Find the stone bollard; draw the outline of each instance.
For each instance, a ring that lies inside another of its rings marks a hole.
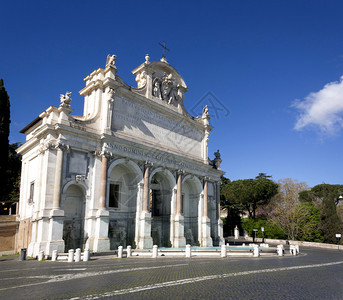
[[[290,254],[295,256],[298,255],[299,251],[299,246],[297,245],[291,245],[290,248]]]
[[[127,246],[127,257],[131,257],[131,251],[132,247],[130,246],[131,245]]]
[[[72,249],[71,248],[68,252],[68,262],[73,262],[74,260],[74,250]]]
[[[227,249],[225,245],[221,245],[221,256],[222,258],[226,258],[227,256]]]
[[[294,251],[294,246],[292,245],[290,245],[289,251],[291,255],[296,255],[292,252]]]
[[[53,250],[52,252],[52,256],[51,260],[54,261],[56,261],[57,260],[58,254],[57,250]]]
[[[123,246],[119,246],[118,249],[118,258],[122,258],[123,256]]]
[[[191,247],[188,243],[186,246],[185,255],[186,258],[190,258],[191,256]]]
[[[293,255],[296,256],[297,254],[297,250],[295,244],[293,247]]]
[[[38,261],[40,261],[44,260],[44,251],[39,251],[38,257]]]
[[[300,252],[299,245],[295,245],[296,251],[298,255]]]
[[[245,245],[245,243],[242,243],[243,248]]]
[[[284,254],[284,250],[283,245],[277,245],[277,252],[278,256],[283,256]]]
[[[85,249],[84,252],[83,257],[83,261],[89,261],[90,254],[89,249]]]
[[[229,242],[225,244],[227,245],[225,246],[230,246]]]
[[[258,245],[254,245],[253,248],[253,257],[259,257],[260,255],[259,246]]]
[[[152,258],[157,258],[158,254],[158,246],[157,245],[153,245],[152,254]]]
[[[80,262],[81,260],[81,249],[79,248],[77,248],[75,252],[75,262]]]

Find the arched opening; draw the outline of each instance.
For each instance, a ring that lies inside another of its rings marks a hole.
[[[151,179],[150,186],[150,211],[152,216],[151,231],[151,235],[153,240],[153,244],[162,247],[171,247],[170,223],[172,192],[173,185],[170,181],[169,177],[162,171],[154,174]]]
[[[107,206],[110,212],[109,231],[108,235],[110,240],[110,249],[114,250],[121,246],[125,247],[130,245],[134,248],[136,247],[135,238],[137,191],[137,185],[141,179],[141,175],[137,171],[138,165],[136,169],[131,165],[134,163],[125,161],[114,166],[110,172],[108,183],[107,196]]]
[[[199,239],[199,222],[201,221],[199,217],[199,207],[200,195],[202,191],[200,180],[196,181],[195,177],[187,177],[182,186],[182,203],[184,219],[184,229],[186,241],[186,244],[190,244],[192,246],[200,246]]]
[[[76,185],[74,184],[69,186],[65,193],[64,201],[62,201],[62,207],[64,211],[65,216],[63,226],[63,239],[65,243],[65,253],[70,249],[74,249],[80,248],[83,250],[85,242],[84,231],[84,203],[85,199],[83,191]]]

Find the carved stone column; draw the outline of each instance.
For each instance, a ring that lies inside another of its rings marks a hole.
[[[216,184],[216,205],[217,203],[216,215],[218,223],[218,239],[219,245],[225,245],[225,241],[223,237],[223,222],[220,217],[220,193],[221,181],[217,181]]]
[[[209,178],[205,176],[204,180],[203,189],[203,206],[202,227],[202,233],[201,246],[206,247],[211,247],[214,245],[213,244],[211,236],[211,229],[210,220],[208,217],[208,182]]]
[[[140,181],[137,185],[137,192],[136,205],[135,224],[135,241],[136,245],[139,245],[140,239],[140,225],[141,227],[140,221],[141,223],[140,218],[142,210],[143,189],[144,186],[145,185],[141,182]]]
[[[106,208],[106,201],[107,179],[107,168],[108,158],[110,157],[110,153],[104,149],[100,152],[96,152],[96,156],[97,155],[101,157],[101,162],[100,185],[98,209],[96,213],[95,230],[93,246],[93,251],[98,252],[108,251],[110,248],[110,242],[108,237],[109,217],[109,212]]]
[[[60,207],[61,189],[62,181],[63,161],[63,151],[69,148],[68,147],[68,146],[62,143],[58,143],[55,147],[56,151],[57,151],[56,155],[55,170],[54,191],[53,195],[53,199],[52,208],[55,209],[59,209]]]
[[[147,161],[145,164],[144,169],[143,195],[142,200],[142,210],[140,214],[140,224],[139,228],[140,230],[139,235],[139,239],[138,248],[144,249],[145,248],[152,248],[153,244],[153,241],[151,235],[151,212],[149,212],[149,204],[150,196],[149,183],[150,169],[152,165],[152,163]]]
[[[105,152],[102,152],[101,155],[101,160],[102,164],[101,165],[100,184],[100,190],[99,205],[99,209],[105,209],[106,207],[106,199],[107,179],[107,167],[109,154]]]
[[[61,203],[62,176],[63,172],[63,152],[70,148],[68,145],[59,142],[54,145],[49,144],[48,149],[51,150],[56,150],[55,170],[54,179],[54,186],[52,202],[52,209],[50,212],[49,225],[48,236],[48,240],[46,246],[45,253],[51,255],[53,250],[56,250],[60,252],[64,252],[63,228],[64,216],[64,211],[60,209]]]
[[[204,194],[203,203],[203,217],[207,217],[208,215],[208,179],[206,178],[204,179],[203,190],[203,196]]]
[[[182,203],[181,204],[182,196],[182,180],[183,170],[178,170],[177,173],[177,187],[176,204],[176,215],[181,215]]]
[[[178,248],[185,247],[186,245],[186,240],[184,236],[184,217],[181,212],[182,204],[181,202],[182,198],[182,180],[183,170],[178,170],[176,174],[177,176],[177,184],[176,205],[176,211],[174,223],[174,238],[170,239],[173,241],[173,247]]]
[[[152,165],[150,162],[146,162],[144,168],[145,166],[144,173],[144,181],[143,192],[143,196],[142,211],[145,212],[149,212],[149,201],[150,195],[149,187],[149,183],[150,169]]]

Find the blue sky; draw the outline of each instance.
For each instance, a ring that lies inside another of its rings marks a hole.
[[[277,1],[178,1],[14,1],[4,1],[1,6],[1,18],[0,76],[4,79],[11,103],[11,127],[10,142],[24,142],[25,136],[18,132],[50,105],[59,106],[59,94],[71,91],[73,114],[80,115],[83,109],[83,99],[78,93],[84,86],[83,78],[98,67],[104,67],[107,54],[117,54],[118,73],[128,84],[136,86],[131,70],[143,62],[145,54],[149,53],[152,60],[160,60],[161,48],[158,43],[165,40],[170,51],[167,55],[168,62],[178,70],[189,88],[184,101],[186,108],[191,111],[206,99],[225,109],[214,114],[214,109],[210,110],[214,128],[210,136],[209,154],[219,149],[223,158],[222,168],[231,180],[255,177],[260,171],[272,175],[274,180],[289,178],[305,181],[311,186],[322,183],[342,183],[343,165],[342,119],[343,111],[343,56],[342,21],[343,1],[305,1],[299,0]]]

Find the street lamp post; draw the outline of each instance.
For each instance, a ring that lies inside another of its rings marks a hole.
[[[262,243],[264,243],[264,227],[261,227],[262,235]]]
[[[259,229],[253,229],[253,243],[255,243],[256,233],[258,230]]]
[[[338,249],[339,251],[339,247],[341,238],[341,234],[336,234],[337,241],[338,245]]]

